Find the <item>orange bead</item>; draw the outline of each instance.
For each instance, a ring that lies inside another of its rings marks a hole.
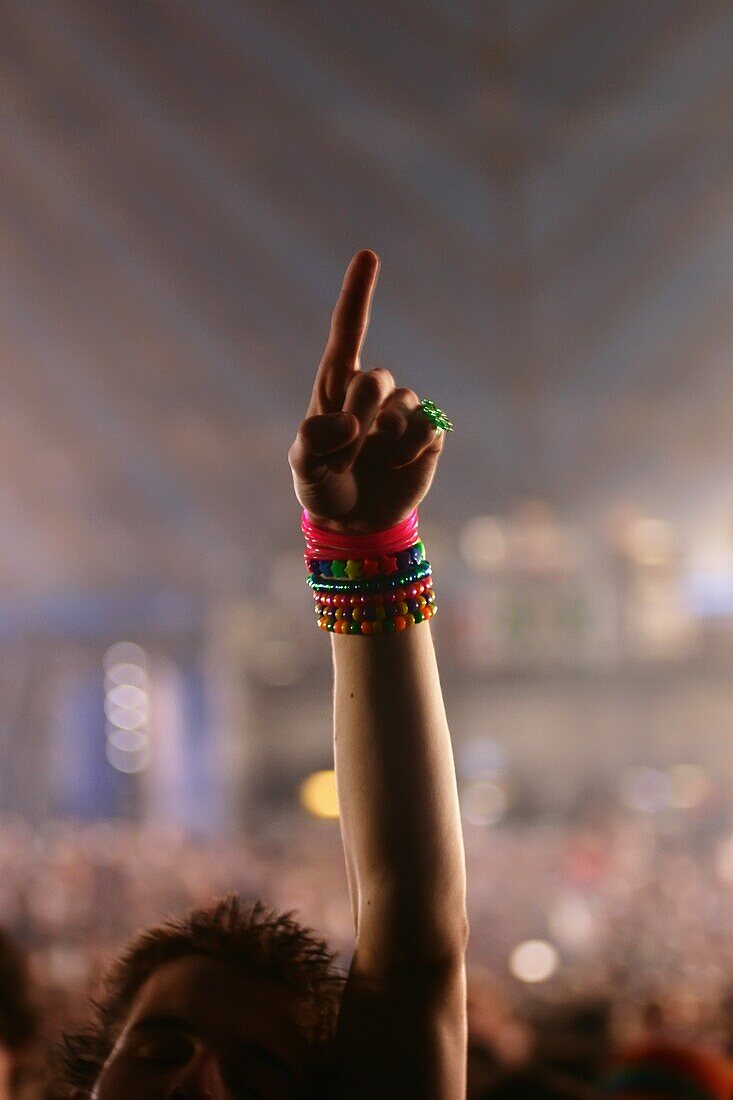
[[[433,609],[430,605],[426,605],[422,611],[424,618],[427,619],[431,618],[434,614]]]
[[[365,620],[361,622],[360,627],[361,632],[364,636],[372,633],[373,622],[371,621]]]
[[[393,620],[394,626],[396,631],[401,631],[406,628],[407,624],[405,617],[401,615],[396,615]]]

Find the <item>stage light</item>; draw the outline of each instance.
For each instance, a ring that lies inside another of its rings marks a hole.
[[[146,693],[142,688],[132,684],[127,683],[117,685],[109,688],[106,697],[110,704],[125,708],[135,708],[141,710],[147,710],[148,698]]]
[[[339,811],[335,777],[335,772],[331,770],[323,770],[311,774],[301,784],[299,794],[301,804],[306,811],[315,817],[329,819],[339,818]]]
[[[119,748],[108,738],[106,749],[107,758],[112,767],[125,774],[135,774],[144,770],[149,762],[149,749],[147,745],[136,751],[126,751]]]
[[[147,723],[147,713],[136,708],[120,707],[111,705],[107,699],[105,702],[105,713],[111,725],[121,729],[130,730],[139,728]]]
[[[103,663],[106,671],[119,663],[128,663],[143,667],[147,665],[148,660],[147,655],[143,648],[135,643],[123,641],[111,645],[104,655]]]
[[[108,731],[108,743],[121,752],[131,753],[140,752],[149,746],[149,739],[147,734],[140,729],[126,730],[113,727]]]
[[[507,795],[501,784],[494,778],[487,777],[474,780],[464,786],[460,799],[463,818],[469,823],[481,826],[493,825],[500,821],[506,811],[508,803]]]
[[[569,893],[559,897],[548,913],[548,927],[553,936],[562,944],[570,948],[583,948],[592,940],[595,929],[595,921],[587,901],[579,894]]]
[[[147,686],[148,678],[146,670],[141,666],[128,662],[121,662],[108,667],[105,676],[105,686],[108,690],[117,685],[133,685],[143,689]]]
[[[558,953],[554,946],[546,941],[537,939],[522,942],[513,949],[509,958],[509,968],[514,977],[523,982],[532,984],[544,982],[555,974],[559,965],[559,958]]]

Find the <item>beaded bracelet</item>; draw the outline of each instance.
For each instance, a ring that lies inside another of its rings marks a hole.
[[[375,578],[379,576],[389,576],[401,570],[408,570],[425,560],[425,549],[422,540],[417,540],[411,547],[392,555],[385,555],[378,558],[372,557],[342,559],[338,558],[327,559],[310,557],[307,550],[304,555],[306,566],[311,576],[320,576],[328,578],[354,580]]]
[[[437,611],[430,563],[425,557],[425,547],[417,532],[417,513],[415,510],[405,521],[387,531],[357,538],[321,531],[314,526],[304,511],[302,528],[306,538],[305,564],[308,571],[307,583],[313,592],[315,613],[320,629],[334,633],[367,635],[399,632],[433,617]]]
[[[362,593],[385,591],[402,587],[407,584],[416,583],[431,575],[431,567],[429,562],[425,561],[413,570],[408,572],[396,574],[391,577],[365,581],[353,582],[346,580],[308,576],[306,583],[315,591],[354,591]]]

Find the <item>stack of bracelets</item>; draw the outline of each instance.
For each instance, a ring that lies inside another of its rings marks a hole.
[[[313,592],[318,625],[321,629],[335,633],[365,635],[395,633],[433,617],[437,610],[430,564],[425,558],[424,546],[418,535],[418,518],[416,508],[403,522],[387,530],[363,536],[347,536],[314,527],[304,509],[301,526],[306,540],[305,562],[308,573],[308,584]]]

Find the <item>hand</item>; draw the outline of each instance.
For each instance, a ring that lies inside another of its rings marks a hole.
[[[315,380],[308,410],[288,453],[296,495],[316,525],[345,533],[362,534],[391,527],[406,517],[428,493],[442,448],[444,433],[435,429],[420,408],[420,400],[410,388],[396,388],[393,376],[385,368],[361,371],[360,353],[368,325],[370,305],[380,262],[375,253],[364,249],[353,257],[346,272],[340,294],[333,313],[329,337]]]

